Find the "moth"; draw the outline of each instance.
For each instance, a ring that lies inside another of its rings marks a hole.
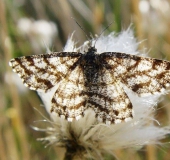
[[[10,60],[9,64],[22,80],[25,86],[32,90],[35,90],[39,92],[49,92],[55,85],[56,90],[51,100],[51,112],[54,112],[71,122],[74,119],[80,119],[88,108],[91,108],[95,113],[95,115],[98,120],[107,124],[114,124],[129,120],[133,118],[133,106],[128,96],[123,89],[123,84],[139,96],[153,94],[161,92],[169,86],[170,82],[170,62],[152,58],[141,57],[124,53],[114,52],[106,52],[99,54],[94,46],[89,47],[87,52],[83,53],[77,52],[55,52],[48,54],[25,56]]]

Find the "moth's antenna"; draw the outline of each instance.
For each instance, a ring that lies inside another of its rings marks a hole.
[[[81,25],[74,19],[76,18],[71,17],[82,30],[84,33],[89,42],[90,42],[90,38],[88,37],[85,31]]]
[[[105,31],[106,30],[114,23],[114,21],[112,22],[104,29],[103,29],[97,38],[94,43],[94,48],[95,46],[97,41],[100,37]]]

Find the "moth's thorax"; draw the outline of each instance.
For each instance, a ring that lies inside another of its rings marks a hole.
[[[87,52],[83,55],[82,59],[82,63],[81,64],[85,66],[90,65],[95,65],[97,62],[98,55],[97,57],[96,53],[97,51],[95,47],[90,47]]]
[[[96,53],[96,51],[97,51],[95,47],[90,47],[87,52],[87,53],[84,54],[82,58],[82,61],[81,66],[83,69],[83,71],[85,79],[86,84],[90,85],[96,83],[94,84],[98,83],[99,67],[99,57]]]

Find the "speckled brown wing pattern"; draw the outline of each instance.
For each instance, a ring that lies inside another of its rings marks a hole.
[[[41,55],[36,55],[12,59],[9,64],[22,80],[25,85],[31,89],[41,92],[49,92],[55,85],[56,90],[51,100],[51,111],[68,120],[78,119],[83,116],[88,108],[94,110],[96,117],[99,121],[109,124],[119,123],[123,121],[127,121],[133,118],[133,108],[130,100],[122,87],[125,85],[140,96],[162,92],[162,90],[169,86],[170,76],[170,62],[166,61],[126,54],[125,53],[107,52],[96,55],[96,50],[94,47],[90,47],[88,51],[84,54],[76,52],[59,52]]]
[[[70,67],[74,67],[74,63],[77,61],[80,56],[80,53],[72,52],[66,53],[68,52],[61,52],[63,53],[55,52],[57,53],[45,54],[39,55],[25,56],[18,58],[12,59],[8,64],[12,67],[13,71],[17,73],[22,80],[25,86],[29,87],[31,90],[35,90],[45,92],[52,88],[56,84],[60,81],[70,72]]]
[[[90,83],[86,84],[86,78],[79,64],[68,76],[59,83],[56,91],[52,99],[52,107],[51,111],[57,113],[61,116],[71,121],[74,119],[78,119],[85,115],[83,114],[88,107],[94,110],[97,119],[102,122],[109,124],[118,123],[132,119],[133,115],[132,114],[132,105],[130,100],[117,80],[112,78],[110,74],[106,69],[101,67],[102,71],[100,71],[95,81],[91,85]],[[87,71],[90,72],[90,70]]]
[[[123,84],[129,88],[140,96],[148,95],[153,94],[160,93],[170,85],[170,62],[162,60],[151,58],[141,57],[133,55],[123,53],[107,52],[109,53],[105,53],[101,54],[102,59],[104,59],[107,63],[106,67],[107,67],[110,72],[111,72],[113,77],[120,80]]]

